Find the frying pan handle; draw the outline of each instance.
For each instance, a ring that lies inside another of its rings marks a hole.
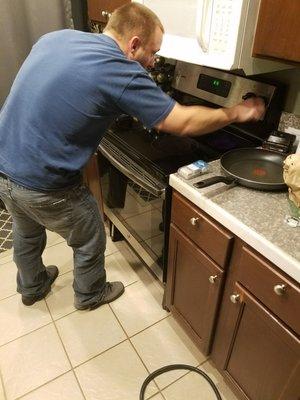
[[[236,182],[236,180],[232,178],[221,176],[213,176],[215,177],[208,178],[204,180],[194,183],[194,185],[193,186],[197,188],[204,188],[217,183],[222,182],[229,185],[235,182]]]

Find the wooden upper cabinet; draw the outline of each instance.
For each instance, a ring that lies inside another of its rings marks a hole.
[[[88,0],[88,16],[90,20],[105,23],[107,23],[109,16],[110,12],[111,13],[117,8],[125,4],[130,3],[130,0]]]
[[[261,0],[260,8],[253,49],[253,55],[256,56],[270,57],[289,61],[300,62],[300,0]]]

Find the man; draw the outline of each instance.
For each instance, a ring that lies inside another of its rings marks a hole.
[[[0,197],[13,217],[14,225],[14,260],[17,266],[17,288],[25,305],[31,305],[46,296],[58,274],[57,266],[45,267],[41,258],[46,242],[45,228],[58,232],[74,250],[74,276],[75,308],[80,309],[94,309],[119,297],[125,291],[122,282],[107,283],[104,265],[105,233],[95,200],[81,183],[80,174],[84,166],[97,147],[107,127],[121,113],[132,115],[142,121],[145,126],[181,135],[197,135],[218,129],[232,122],[241,122],[260,119],[264,112],[263,102],[258,99],[249,99],[231,108],[212,109],[198,106],[185,107],[178,104],[158,88],[148,75],[145,69],[153,64],[155,54],[160,49],[163,33],[163,26],[155,14],[141,4],[131,3],[118,9],[112,14],[104,33],[100,35],[69,30],[64,30],[47,34],[36,43],[20,70],[0,114]]]

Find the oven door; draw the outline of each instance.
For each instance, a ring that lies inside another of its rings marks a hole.
[[[162,281],[165,275],[164,271],[167,256],[166,252],[165,237],[164,233],[166,224],[165,211],[165,196],[168,185],[154,177],[139,164],[138,164],[110,142],[104,138],[99,147],[100,153],[99,157],[101,184],[103,194],[104,212],[110,223],[110,234],[113,241],[125,238],[154,274]]]

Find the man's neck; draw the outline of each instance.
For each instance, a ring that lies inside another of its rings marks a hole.
[[[126,47],[122,41],[118,38],[116,34],[114,34],[114,32],[107,30],[106,30],[102,33],[105,35],[111,38],[117,43],[121,50],[126,56]]]

